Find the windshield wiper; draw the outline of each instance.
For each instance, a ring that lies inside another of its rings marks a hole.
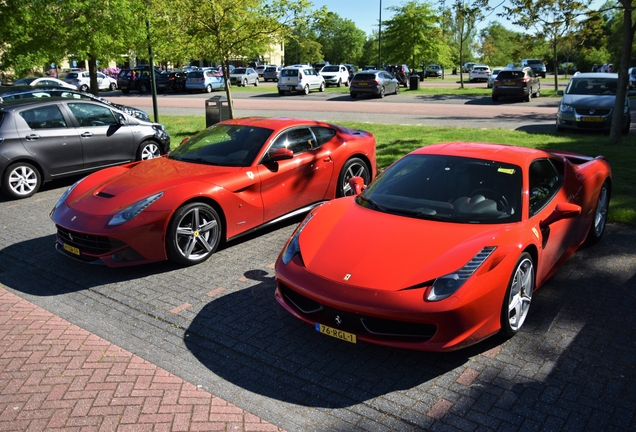
[[[358,198],[368,203],[373,207],[378,210],[383,212],[387,212],[387,210],[383,207],[372,200],[362,195],[359,195]]]

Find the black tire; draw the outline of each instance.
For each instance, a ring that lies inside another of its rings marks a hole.
[[[504,297],[501,313],[501,335],[508,338],[514,336],[521,328],[527,317],[530,306],[535,285],[535,273],[533,260],[529,253],[523,252],[520,256],[515,265]]]
[[[494,94],[492,96],[492,100],[493,102],[497,102],[499,100],[499,96]]]
[[[340,78],[339,80],[338,78],[337,87],[341,87],[342,83]]]
[[[122,89],[122,93],[125,94],[129,94],[130,91],[127,87],[126,89]]]
[[[243,87],[246,87],[248,83],[247,79],[245,79],[242,84]]]
[[[208,259],[216,250],[220,242],[222,230],[222,222],[217,212],[209,204],[197,202],[184,205],[177,210],[170,221],[166,235],[166,248],[169,259],[183,265],[192,265],[200,263]]]
[[[161,155],[161,151],[160,147],[156,142],[152,141],[144,141],[139,147],[137,153],[137,161],[146,160],[158,157]]]
[[[368,185],[371,179],[371,171],[367,164],[362,159],[355,157],[353,157],[346,162],[340,172],[337,185],[336,197],[340,197],[354,195],[348,182],[351,177],[358,176],[363,177],[365,185]]]
[[[357,96],[357,93],[350,93],[351,98],[355,98],[353,99],[357,98],[358,94]]]
[[[141,83],[139,87],[139,90],[141,94],[145,94],[148,93],[149,89],[148,85],[145,83]]]
[[[285,95],[286,92],[282,90],[278,90],[278,94],[281,96]]]
[[[324,92],[325,90],[325,85],[326,84],[322,83],[321,84],[319,87],[319,92]]]
[[[557,123],[555,127],[556,131],[558,132],[562,132],[565,130]]]
[[[630,129],[631,125],[631,114],[628,113],[628,118],[626,123],[622,129],[622,134],[625,135],[629,134]]]
[[[258,87],[259,83],[259,79],[256,79],[254,85],[256,87]]]
[[[87,92],[89,88],[88,85],[84,84],[82,84],[79,89],[82,92]]]
[[[309,86],[308,85],[305,85],[304,89],[303,87],[303,93],[304,95],[308,95],[310,92]]]
[[[380,92],[378,96],[380,98],[384,98],[385,96],[385,89],[382,85],[382,87],[380,87]]]
[[[603,235],[607,219],[607,215],[610,199],[610,188],[608,183],[606,180],[602,186],[597,199],[597,203],[592,221],[586,240],[586,244],[590,245],[598,243],[601,239]]]
[[[526,102],[530,102],[532,98],[532,89],[531,87],[528,91],[528,94],[524,97],[524,101]]]
[[[212,86],[209,84],[208,84],[205,89],[206,94],[207,93],[211,93],[212,91]]]
[[[35,194],[39,189],[41,185],[41,176],[39,171],[31,164],[24,162],[19,162],[9,166],[4,173],[1,187],[4,194],[13,199],[20,199],[29,197]]]
[[[117,87],[116,83],[111,83],[109,87],[110,92],[111,91],[115,91],[117,88]]]
[[[399,86],[400,85],[396,86],[395,93],[393,94],[398,95],[399,93]]]
[[[535,98],[539,98],[541,93],[541,89],[540,84],[539,84],[538,88],[535,94]]]

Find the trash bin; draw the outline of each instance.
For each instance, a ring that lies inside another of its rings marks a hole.
[[[214,96],[206,101],[205,107],[206,123],[206,128],[222,121],[230,119],[230,113],[228,101],[226,96]]]
[[[412,90],[418,90],[419,88],[420,79],[419,75],[415,74],[414,74],[410,76],[410,80],[409,82],[410,86],[409,89]]]

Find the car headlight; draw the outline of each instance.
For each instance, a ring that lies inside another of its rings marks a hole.
[[[282,256],[282,261],[286,266],[294,257],[300,253],[299,237],[302,231],[307,224],[312,218],[314,213],[310,213],[298,227],[292,236],[290,240],[284,250]]]
[[[163,196],[164,192],[161,192],[146,198],[122,210],[112,217],[107,226],[115,226],[123,224],[133,219],[149,206],[157,200]]]
[[[82,178],[69,187],[62,195],[57,202],[52,210],[50,214],[52,215],[52,214],[61,204],[65,202],[66,199],[73,190],[84,178]]]
[[[574,108],[570,105],[563,103],[561,103],[559,107],[559,111],[562,113],[566,113],[573,112],[574,110]]]
[[[486,260],[497,247],[489,246],[491,247],[485,247],[471,259],[468,263],[458,270],[452,273],[437,278],[434,282],[426,298],[429,301],[437,301],[445,299],[456,292],[474,273]]]

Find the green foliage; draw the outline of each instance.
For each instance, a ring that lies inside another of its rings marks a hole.
[[[347,19],[343,19],[335,13],[328,12],[318,19],[313,27],[313,29],[317,35],[317,41],[321,46],[324,59],[334,64],[350,63],[354,62],[361,56],[363,47],[365,40],[365,33],[356,27],[354,22]]]
[[[490,22],[488,26],[483,29],[480,33],[481,41],[481,61],[486,64],[493,65],[505,66],[510,63],[513,63],[519,59],[518,55],[515,51],[519,45],[519,39],[523,38],[519,33],[508,29],[498,22]]]

